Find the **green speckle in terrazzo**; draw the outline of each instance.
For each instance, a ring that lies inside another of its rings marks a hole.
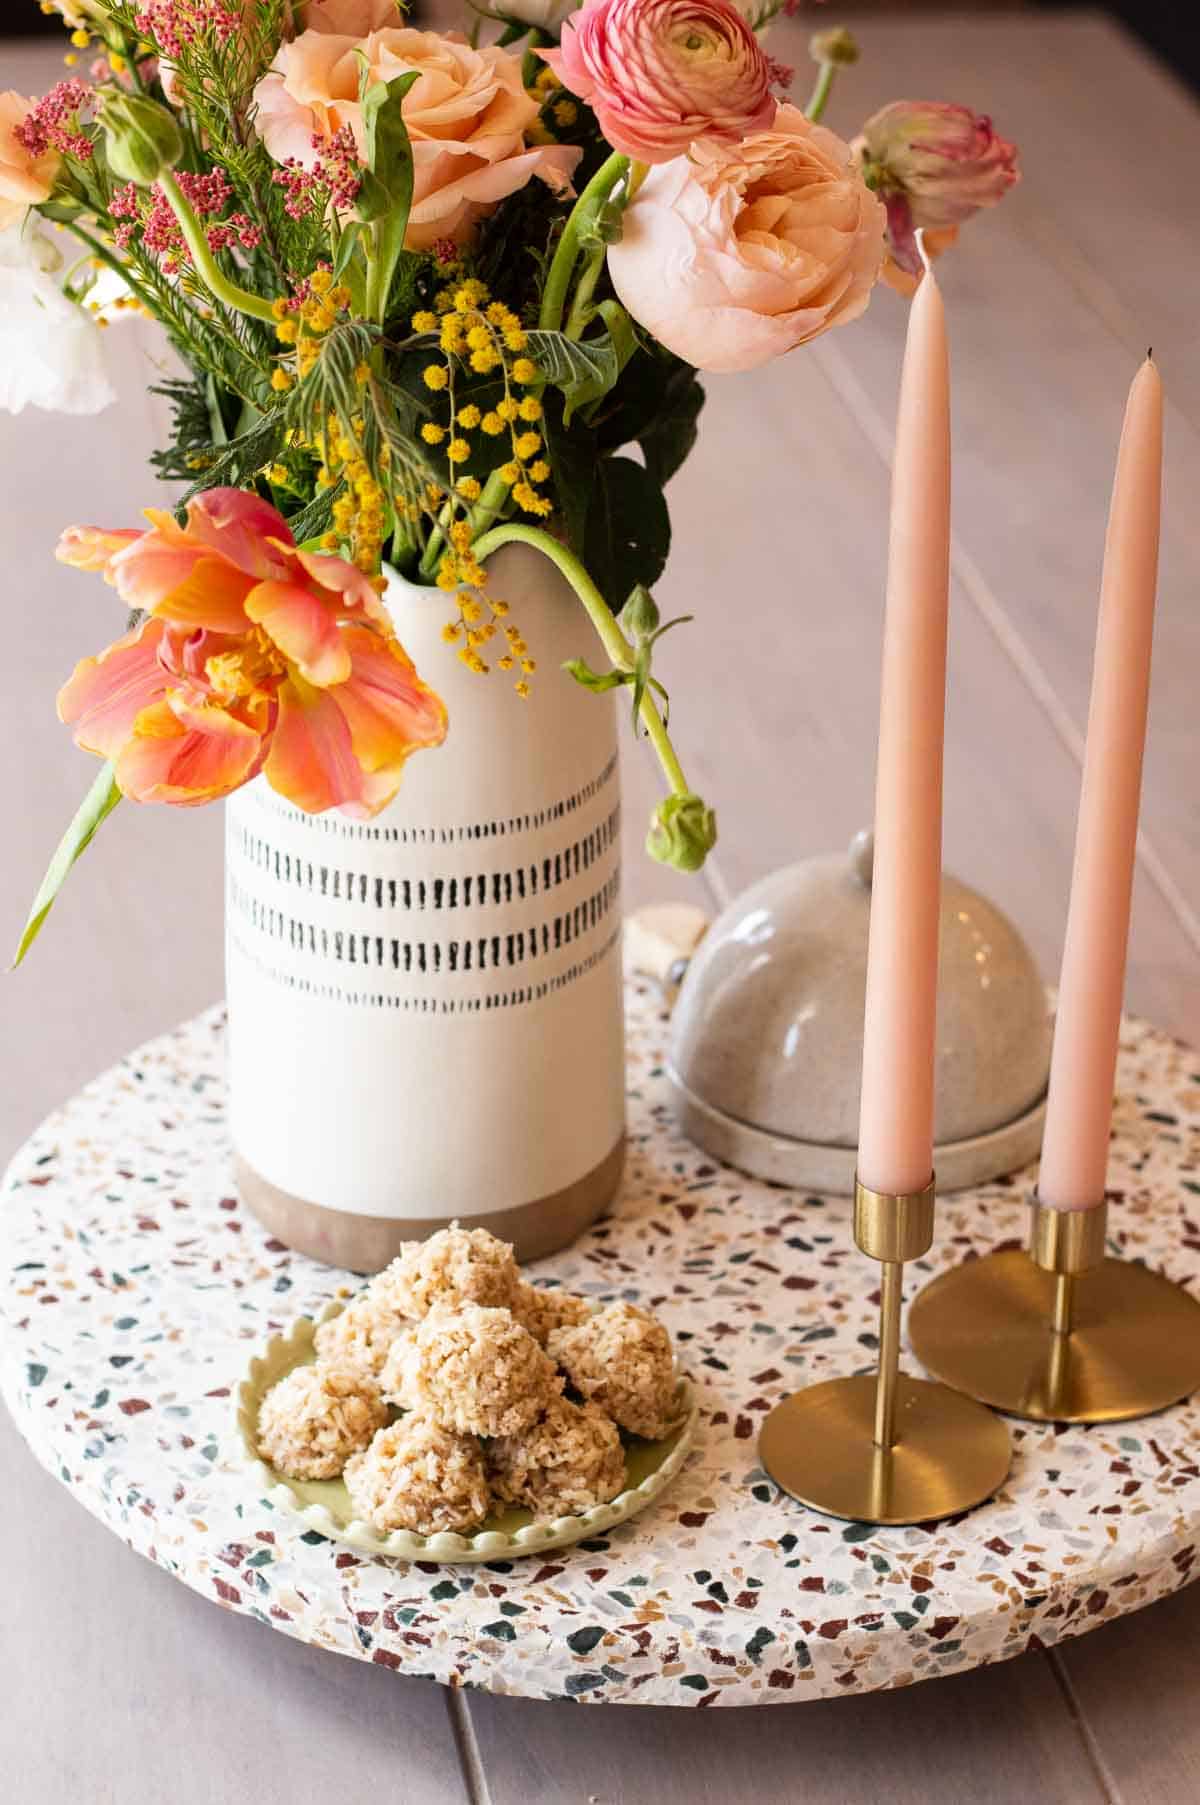
[[[700,1445],[669,1491],[646,1515],[570,1550],[467,1569],[367,1560],[271,1509],[241,1465],[232,1397],[253,1353],[351,1278],[284,1251],[237,1204],[224,1122],[222,1021],[214,1010],[146,1047],[66,1104],[16,1156],[0,1216],[0,1314],[5,1320],[3,1395],[39,1460],[124,1540],[213,1601],[306,1641],[404,1673],[535,1697],[725,1707],[844,1695],[962,1670],[1066,1638],[1177,1589],[1194,1576],[1200,1528],[1200,1408],[1188,1403],[1121,1431],[1014,1424],[1014,1472],[997,1499],[965,1518],[932,1528],[882,1530],[820,1518],[777,1493],[756,1459],[764,1414],[795,1386],[864,1368],[874,1348],[877,1271],[852,1247],[848,1199],[812,1199],[724,1171],[673,1133],[662,1071],[664,1020],[655,995],[629,986],[629,1168],[618,1210],[536,1273],[592,1296],[651,1302],[671,1330],[702,1403]],[[1111,1180],[1116,1251],[1182,1278],[1199,1278],[1200,1102],[1192,1052],[1134,1022],[1123,1031]],[[929,1272],[1022,1235],[1028,1182],[1023,1179],[943,1198]]]

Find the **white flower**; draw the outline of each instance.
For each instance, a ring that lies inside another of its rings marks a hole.
[[[55,247],[36,230],[17,226],[0,233],[0,409],[17,415],[28,405],[69,414],[99,413],[118,398],[106,371],[101,330],[83,308],[64,293],[52,271],[62,261]]]
[[[576,10],[582,0],[492,0],[492,12],[505,20],[513,20],[545,30],[555,30],[567,14]]]

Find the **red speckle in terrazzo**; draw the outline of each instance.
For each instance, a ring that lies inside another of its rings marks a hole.
[[[223,1012],[214,1010],[154,1042],[64,1105],[15,1157],[0,1210],[0,1312],[5,1325],[4,1398],[38,1458],[120,1537],[211,1599],[304,1641],[405,1673],[539,1697],[577,1696],[583,1700],[725,1707],[844,1695],[947,1674],[1059,1642],[1176,1590],[1194,1577],[1200,1528],[1200,1405],[1182,1404],[1152,1421],[1082,1429],[1014,1424],[1014,1473],[997,1500],[948,1525],[874,1532],[813,1515],[768,1484],[755,1446],[763,1410],[795,1387],[864,1368],[874,1328],[879,1272],[852,1247],[848,1199],[810,1199],[718,1168],[674,1133],[662,1069],[668,1027],[654,994],[638,983],[628,989],[630,1158],[616,1214],[537,1271],[587,1295],[658,1303],[701,1398],[703,1427],[697,1450],[656,1507],[576,1551],[476,1568],[365,1560],[265,1504],[240,1460],[233,1396],[250,1359],[272,1334],[355,1279],[292,1254],[239,1208],[223,1114]],[[1136,1023],[1125,1024],[1114,1123],[1112,1228],[1122,1255],[1200,1283],[1195,1184],[1200,1167],[1200,1092],[1195,1055]],[[1022,1237],[1028,1174],[942,1200],[930,1272]]]

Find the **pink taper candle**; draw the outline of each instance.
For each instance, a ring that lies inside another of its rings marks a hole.
[[[1103,1202],[1123,993],[1148,700],[1159,539],[1162,447],[1162,385],[1149,356],[1132,383],[1122,430],[1107,531],[1087,737],[1038,1190],[1039,1202],[1061,1210],[1085,1210]]]
[[[911,307],[901,384],[893,469],[888,581],[884,635],[858,1166],[859,1181],[873,1190],[894,1193],[920,1191],[929,1182],[933,1164],[934,1059],[941,878],[942,776],[949,571],[950,459],[948,357],[942,299],[932,273],[925,272]]]

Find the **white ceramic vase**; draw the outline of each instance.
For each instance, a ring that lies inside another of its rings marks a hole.
[[[452,610],[443,594],[392,578],[387,597],[399,636],[422,674],[446,700],[451,726],[444,747],[412,756],[399,796],[371,822],[302,814],[259,779],[227,803],[227,975],[231,1130],[243,1199],[282,1241],[330,1264],[377,1271],[404,1241],[456,1220],[487,1225],[532,1259],[565,1245],[604,1209],[618,1186],[625,1153],[618,763],[614,699],[583,692],[561,668],[567,658],[588,654],[591,629],[568,585],[539,553],[514,545],[492,559],[491,578],[538,663],[528,700],[515,695],[512,675],[468,673],[440,634]]]

